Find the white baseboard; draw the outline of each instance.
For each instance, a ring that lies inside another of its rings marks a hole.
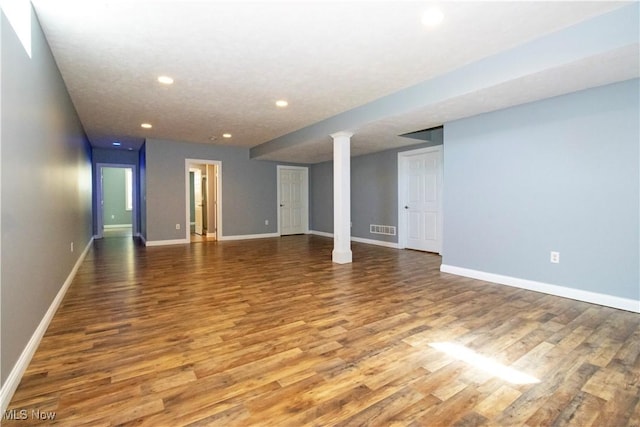
[[[379,240],[363,238],[351,236],[351,241],[368,244],[386,247],[390,248],[399,249],[399,245],[398,244],[393,242],[379,241]]]
[[[313,235],[316,235],[329,238],[333,238],[334,237],[333,233],[323,232],[322,231],[310,230],[309,233]]]
[[[78,270],[85,258],[94,240],[92,236],[84,250],[77,260],[73,268],[37,327],[8,376],[0,391],[0,414],[4,414],[4,412],[8,406],[12,397],[20,382],[24,373],[37,349],[41,340],[45,333],[51,321],[62,301]]]
[[[104,229],[121,228],[128,228],[132,227],[132,224],[113,224],[109,225],[104,225],[103,227]]]
[[[217,239],[221,241],[243,240],[265,238],[279,237],[280,235],[277,233],[265,233],[263,234],[237,235],[231,236],[221,236]],[[145,241],[145,246],[160,246],[182,244],[189,244],[191,240],[183,239],[178,239],[174,240],[167,240],[149,241]],[[214,237],[217,235],[215,233],[211,233],[211,235],[207,234],[207,237]]]
[[[189,244],[191,240],[185,239],[164,240],[148,241],[143,238],[143,240],[145,244],[145,246],[163,246],[168,245],[185,244]]]
[[[316,236],[329,237],[327,238],[333,239],[333,233],[328,233],[324,231],[309,230],[309,234],[312,234]]]
[[[362,243],[392,248],[399,249],[398,243],[382,241],[371,239],[357,237],[351,236],[351,241]],[[309,233],[315,235],[317,235],[330,238],[334,237],[332,233],[322,232],[320,231],[310,230]]]
[[[567,287],[501,275],[449,265],[442,264],[439,270],[443,272],[509,286],[530,290],[590,303],[601,305],[633,312],[640,313],[640,300],[636,300]]]
[[[276,233],[265,233],[261,234],[239,235],[224,236],[220,236],[218,240],[223,241],[239,240],[256,239],[265,238],[280,237],[280,234]]]

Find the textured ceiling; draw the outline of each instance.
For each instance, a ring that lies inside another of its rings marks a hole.
[[[114,140],[123,141],[123,148],[137,148],[147,137],[192,142],[224,144],[253,147],[435,77],[625,5],[617,2],[439,2],[446,18],[438,29],[423,28],[419,18],[429,3],[396,1],[306,2],[130,1],[99,1],[33,0],[34,7],[82,122],[93,147],[111,147]],[[520,88],[498,87],[480,97],[459,97],[425,109],[388,117],[363,125],[353,140],[353,155],[420,142],[397,135],[441,124],[445,121],[566,92],[618,80],[629,74],[628,54],[618,60],[620,66],[590,63],[597,74],[581,81],[579,66],[548,75],[541,73],[518,82]],[[263,158],[304,162],[325,161],[331,150],[329,137],[299,142],[299,147],[275,152]],[[164,73],[176,79],[172,86],[161,86],[155,79]],[[273,102],[282,98],[289,101],[289,108],[277,109]],[[150,131],[139,128],[144,121],[154,124]],[[221,138],[225,131],[234,134],[232,139]]]

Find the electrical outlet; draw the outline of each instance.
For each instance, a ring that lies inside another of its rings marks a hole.
[[[556,264],[560,262],[560,253],[555,251],[551,251],[550,254],[550,262],[552,263],[556,263]]]
[[[177,229],[175,230],[180,230],[180,227],[181,229],[179,222],[178,224],[176,224],[175,228]]]
[[[269,225],[269,220],[267,219],[265,219],[265,225]]]

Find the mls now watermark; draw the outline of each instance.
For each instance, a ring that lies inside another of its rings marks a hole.
[[[50,421],[54,420],[56,416],[56,412],[50,411],[42,411],[38,409],[26,410],[28,409],[13,409],[4,411],[2,419],[5,420],[14,420],[18,421],[25,420],[31,420]]]

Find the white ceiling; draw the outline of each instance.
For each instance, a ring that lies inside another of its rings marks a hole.
[[[222,144],[253,147],[467,65],[627,4],[607,1],[571,2],[438,2],[446,18],[437,29],[428,29],[420,24],[421,13],[431,4],[427,2],[383,1],[313,2],[179,1],[33,0],[34,7],[89,139],[94,147],[111,147],[114,140],[123,142],[123,149],[139,147],[146,137],[192,142]],[[637,76],[637,51],[629,49],[608,54],[611,60],[605,65],[597,58],[537,74],[466,97],[458,97],[424,109],[386,117],[363,125],[353,140],[354,155],[420,142],[396,135],[439,125],[446,121],[512,105]],[[313,163],[331,158],[330,137],[301,141],[299,146],[271,153],[263,158]],[[155,79],[164,73],[176,79],[172,86],[161,86]],[[290,101],[286,109],[275,108],[274,102],[280,98]],[[154,124],[149,131],[139,127],[144,121]],[[234,134],[232,139],[221,138],[225,131]]]

